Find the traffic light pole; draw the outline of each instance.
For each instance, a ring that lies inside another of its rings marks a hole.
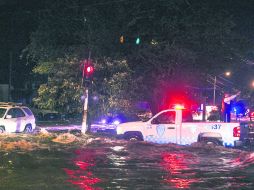
[[[90,56],[91,58],[91,52],[89,52],[89,56],[88,60],[85,61],[85,63],[83,63],[82,76],[82,86],[84,86],[83,91],[84,100],[83,109],[82,125],[81,129],[81,133],[85,134],[88,130],[87,117],[88,119],[88,98],[89,92],[88,94],[89,86],[85,80],[85,78],[88,79],[92,75],[94,70],[92,66]]]
[[[81,132],[84,134],[87,132],[88,128],[87,122],[88,108],[88,88],[89,87],[85,86],[83,91],[84,97],[83,113],[82,124]]]

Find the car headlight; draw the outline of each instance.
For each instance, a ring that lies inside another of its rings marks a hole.
[[[117,126],[116,129],[117,134],[123,134],[123,128],[121,126]]]
[[[119,125],[121,122],[118,120],[114,120],[113,123],[115,125]]]

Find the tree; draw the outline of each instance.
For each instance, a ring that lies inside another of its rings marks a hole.
[[[34,68],[34,73],[45,74],[49,77],[48,78],[47,83],[41,85],[38,91],[38,96],[34,99],[34,103],[40,108],[54,110],[58,111],[61,113],[81,113],[82,111],[81,96],[82,92],[81,83],[81,79],[79,75],[81,71],[79,69],[79,63],[77,59],[73,58],[60,58],[55,61],[42,63]]]
[[[132,76],[133,72],[130,68],[126,60],[113,60],[109,58],[105,59],[97,60],[95,77],[93,85],[93,94],[98,97],[98,102],[95,101],[94,106],[97,110],[97,112],[101,113],[105,113],[112,112],[112,113],[123,112],[121,113],[127,112],[133,109],[133,105],[136,101],[141,100],[137,96],[137,89],[138,87],[136,81],[134,81]]]
[[[49,106],[53,109],[62,109],[65,105],[72,104],[72,89],[75,95],[80,93],[73,88],[65,88],[65,83],[73,83],[78,87],[79,81],[76,68],[70,66],[72,62],[66,61],[70,57],[75,60],[75,67],[78,67],[78,62],[88,56],[88,51],[92,52],[92,58],[96,61],[96,69],[93,88],[93,93],[99,97],[98,110],[103,111],[126,109],[138,97],[145,99],[157,106],[167,95],[167,92],[175,88],[177,80],[177,85],[196,85],[205,80],[202,74],[207,73],[214,73],[229,66],[233,66],[241,59],[242,49],[234,40],[242,38],[234,31],[235,23],[230,9],[225,9],[225,2],[215,1],[193,1],[189,0],[156,1],[152,0],[146,1],[139,1],[134,4],[128,1],[112,2],[97,1],[89,2],[69,1],[58,1],[49,5],[48,10],[42,13],[40,25],[31,37],[31,42],[28,48],[29,55],[38,62],[37,68],[46,68],[44,74],[48,75],[48,83],[43,85],[39,91],[39,96],[34,103],[43,106]],[[121,35],[126,36],[126,42],[122,44],[118,42]],[[142,42],[137,46],[134,40],[138,35]],[[47,97],[51,93],[50,103],[46,104]],[[64,74],[54,74],[50,71],[60,72],[62,69]],[[60,94],[66,94],[59,100]],[[76,95],[74,101],[79,101]]]

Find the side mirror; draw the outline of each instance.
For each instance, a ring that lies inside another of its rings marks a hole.
[[[12,117],[12,115],[6,115],[6,119],[11,119]]]

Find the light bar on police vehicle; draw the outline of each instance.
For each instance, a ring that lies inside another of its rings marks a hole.
[[[175,104],[177,105],[174,105],[174,109],[179,110],[185,109],[184,105],[179,104]]]

